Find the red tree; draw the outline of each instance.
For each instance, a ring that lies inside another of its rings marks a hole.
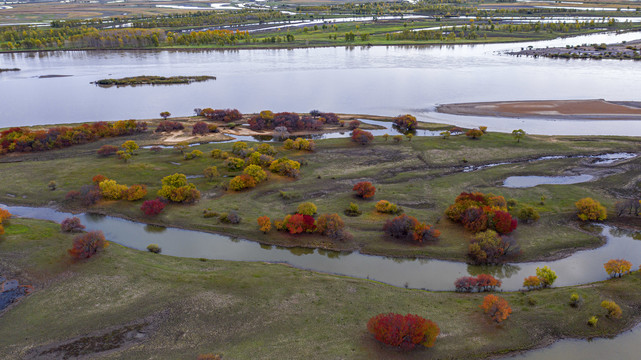
[[[94,255],[100,250],[108,246],[108,243],[105,239],[104,234],[100,231],[93,231],[88,233],[76,236],[73,241],[72,249],[68,249],[69,254],[73,257],[77,259],[82,259],[89,258]]]
[[[358,128],[357,128],[353,130],[352,135],[352,141],[362,145],[366,145],[372,142],[374,138],[372,133],[367,131],[362,130]]]
[[[141,211],[147,215],[150,216],[154,216],[159,214],[164,208],[166,204],[162,201],[158,199],[153,199],[155,200],[148,200],[144,202],[141,206]]]
[[[353,191],[357,191],[356,192],[359,197],[365,198],[369,198],[374,196],[376,189],[370,182],[363,181],[365,182],[360,182],[354,185],[353,190]]]
[[[432,347],[440,331],[439,327],[433,322],[416,315],[411,314],[403,315],[392,313],[376,315],[370,319],[367,325],[368,331],[375,336],[376,339],[388,345],[394,346],[406,350],[412,350],[418,345],[422,345],[426,347]]]
[[[61,224],[61,231],[64,232],[80,232],[84,230],[85,226],[81,224],[81,222],[79,218],[75,217],[70,217],[72,218],[67,218],[62,221]]]
[[[515,230],[518,224],[516,219],[513,219],[511,215],[506,211],[494,211],[491,217],[492,217],[491,223],[493,228],[499,233],[504,234],[508,234]]]

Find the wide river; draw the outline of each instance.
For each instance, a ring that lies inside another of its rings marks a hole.
[[[21,68],[23,71],[0,73],[0,126],[149,118],[158,116],[161,111],[168,111],[175,115],[190,115],[196,107],[235,108],[247,113],[263,110],[306,112],[313,109],[345,113],[395,115],[411,112],[426,121],[442,122],[471,127],[485,125],[492,130],[509,132],[516,128],[539,134],[592,134],[641,135],[641,121],[591,121],[588,126],[567,120],[532,120],[445,115],[434,112],[435,105],[447,103],[508,100],[577,99],[639,100],[641,92],[641,62],[610,60],[565,60],[508,56],[503,52],[531,45],[538,47],[628,41],[641,38],[641,33],[622,34],[600,34],[536,42],[477,45],[456,45],[405,47],[345,47],[305,49],[179,51],[91,51],[0,54],[0,68]],[[102,78],[114,78],[138,75],[214,75],[218,80],[188,85],[100,88],[89,83]],[[67,77],[39,78],[46,75],[71,75]]]

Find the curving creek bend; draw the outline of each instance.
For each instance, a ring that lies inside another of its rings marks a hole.
[[[516,100],[604,98],[610,100],[640,100],[630,97],[641,93],[641,62],[605,60],[601,61],[572,61],[510,57],[501,53],[531,45],[538,47],[591,43],[610,43],[641,38],[639,32],[622,34],[599,34],[537,42],[503,44],[409,47],[367,47],[282,50],[62,52],[0,54],[0,67],[19,67],[23,71],[0,75],[0,97],[3,110],[0,114],[0,127],[53,123],[157,117],[159,110],[167,110],[176,115],[189,115],[194,107],[235,107],[244,112],[255,112],[268,108],[278,111],[307,111],[316,108],[326,111],[391,115],[408,112],[416,114],[422,120],[470,127],[487,124],[491,130],[510,132],[513,128],[522,128],[529,133],[557,135],[599,135],[604,134],[641,136],[641,121],[590,121],[589,126],[578,120],[511,119],[439,114],[433,110],[440,103]],[[424,259],[404,259],[298,248],[282,248],[216,234],[146,225],[114,217],[90,214],[78,214],[88,230],[102,230],[110,241],[141,250],[151,243],[158,243],[165,255],[240,261],[262,261],[289,264],[298,268],[370,279],[397,286],[441,291],[452,290],[455,278],[487,272],[503,280],[502,290],[519,290],[524,277],[534,274],[536,267],[548,265],[560,275],[555,285],[562,287],[607,279],[607,275],[599,265],[613,258],[624,258],[636,264],[641,263],[641,234],[607,226],[590,228],[608,241],[598,249],[579,251],[566,258],[554,261],[509,264],[486,268],[448,261]],[[531,359],[563,358],[568,359],[594,358],[601,354],[616,358],[635,358],[641,351],[641,325],[613,339],[601,339],[590,342],[578,340],[562,340],[547,348],[528,352],[517,357]],[[144,75],[216,75],[217,81],[175,87],[163,86],[102,89],[88,83],[100,78]],[[16,216],[59,221],[72,215],[51,209],[0,205]],[[72,76],[67,77],[37,78],[52,74]],[[418,132],[418,136],[437,135],[429,132]]]

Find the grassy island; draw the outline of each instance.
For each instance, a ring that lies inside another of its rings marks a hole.
[[[102,86],[125,86],[148,85],[161,85],[184,84],[189,84],[195,82],[202,82],[217,79],[213,76],[173,76],[169,77],[159,76],[152,76],[142,75],[144,76],[129,77],[114,79],[103,79],[93,82],[97,85]]]

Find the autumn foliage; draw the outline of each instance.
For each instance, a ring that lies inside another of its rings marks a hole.
[[[621,277],[625,274],[629,273],[632,267],[632,263],[626,260],[620,259],[612,259],[604,264],[605,271],[612,277]]]
[[[242,119],[242,114],[236,109],[218,109],[206,108],[201,110],[200,115],[205,117],[210,120],[215,121],[230,122],[237,121]]]
[[[364,198],[369,198],[374,196],[375,194],[376,189],[372,184],[371,182],[364,181],[358,183],[354,185],[353,189],[359,197]]]
[[[71,249],[68,249],[69,254],[76,259],[82,259],[89,258],[96,254],[100,250],[107,247],[108,243],[105,239],[104,234],[100,231],[93,231],[84,234],[78,235],[73,239],[73,244]]]
[[[266,233],[270,231],[272,226],[270,218],[266,216],[262,216],[257,219],[258,226],[259,224],[260,230],[264,233]]]
[[[440,332],[439,327],[433,322],[417,315],[409,314],[404,316],[400,314],[390,313],[377,315],[371,318],[367,325],[368,331],[375,336],[377,340],[385,344],[399,348],[403,350],[412,350],[418,345],[422,345],[426,347],[430,347],[434,346],[436,339]]]
[[[147,123],[133,120],[127,120],[110,123],[104,122],[98,122],[90,124],[84,124],[73,127],[53,127],[46,130],[40,130],[34,131],[27,128],[16,127],[0,132],[0,155],[9,152],[20,152],[43,151],[67,147],[78,144],[83,144],[103,138],[129,135],[142,132],[147,129]]]
[[[141,206],[141,210],[145,215],[150,216],[154,216],[159,214],[164,209],[166,204],[162,201],[158,199],[153,199],[155,200],[148,200],[144,202]]]
[[[418,122],[415,117],[409,114],[404,115],[400,115],[394,118],[393,122],[396,127],[400,131],[404,133],[409,132],[416,130]]]
[[[62,221],[61,224],[61,231],[70,233],[75,232],[80,232],[84,230],[85,226],[81,224],[81,222],[79,218],[75,217],[70,217],[72,218],[67,218]]]
[[[11,216],[10,212],[8,210],[2,209],[0,207],[0,235],[3,235],[5,231],[3,226],[2,224],[4,220],[10,218]]]
[[[590,198],[583,198],[576,202],[575,205],[577,209],[577,216],[583,221],[601,221],[606,219],[607,215],[606,208],[597,201]]]
[[[345,230],[345,225],[341,217],[338,214],[335,213],[331,214],[324,214],[319,217],[316,223],[317,228],[316,230],[323,235],[328,237],[333,240],[338,240],[345,241],[349,240],[353,237],[349,232]]]
[[[309,130],[313,131],[322,129],[323,121],[311,116],[306,116],[300,117],[298,114],[289,112],[274,113],[268,110],[265,110],[249,119],[248,122],[250,129],[255,130],[259,130],[274,129],[278,127],[285,127],[288,131]]]
[[[483,303],[480,306],[489,317],[494,321],[499,323],[505,320],[509,317],[512,312],[511,308],[506,300],[502,298],[492,294],[485,296]]]
[[[362,145],[366,145],[372,142],[374,138],[373,134],[371,132],[363,130],[357,128],[352,131],[352,134],[351,139],[355,142]]]
[[[456,199],[454,204],[448,207],[445,213],[452,221],[462,224],[469,231],[475,233],[489,229],[494,230],[501,234],[508,234],[515,230],[518,224],[516,219],[513,219],[507,210],[507,203],[504,197],[491,194],[485,194],[478,192],[470,193],[462,192]]]
[[[456,279],[455,284],[456,291],[467,292],[471,292],[475,291],[479,292],[496,290],[496,288],[501,286],[502,282],[499,280],[488,274],[480,274],[476,277],[466,276]]]
[[[541,280],[536,276],[529,276],[524,279],[523,286],[524,287],[530,290],[536,289],[540,287],[541,287]]]
[[[440,236],[440,232],[431,226],[424,223],[420,223],[416,218],[405,214],[403,214],[387,221],[383,228],[384,231],[387,235],[400,240],[410,241],[416,243],[433,242]]]
[[[184,203],[192,203],[196,201],[200,198],[200,192],[196,189],[195,185],[187,181],[186,175],[178,173],[166,176],[162,180],[162,186],[158,193],[159,196],[173,202]]]
[[[468,247],[468,256],[473,263],[480,264],[497,264],[502,262],[510,255],[518,251],[512,238],[504,237],[493,230],[488,230],[478,233],[472,238]]]
[[[613,301],[605,300],[601,302],[601,307],[605,308],[608,312],[606,316],[610,318],[616,319],[621,318],[622,312],[622,311],[619,305],[618,305]]]

